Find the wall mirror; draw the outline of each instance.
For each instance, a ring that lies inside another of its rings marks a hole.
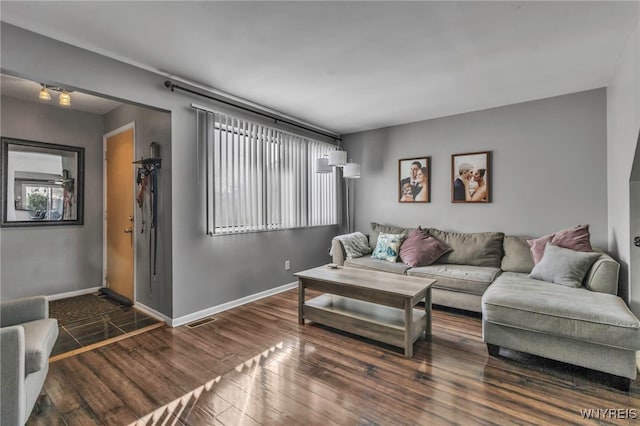
[[[13,227],[63,225],[83,225],[84,148],[7,138],[2,137],[1,157],[2,177],[2,227]]]

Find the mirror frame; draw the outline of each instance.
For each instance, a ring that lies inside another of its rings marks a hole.
[[[0,227],[24,227],[57,226],[84,225],[84,148],[72,146],[25,140],[6,137],[1,137],[1,141],[2,145],[1,150],[0,173],[2,181],[2,206]],[[77,154],[77,177],[74,183],[75,187],[77,211],[77,218],[73,220],[11,221],[7,221],[8,191],[8,157],[9,145],[18,145],[63,151],[72,152]]]

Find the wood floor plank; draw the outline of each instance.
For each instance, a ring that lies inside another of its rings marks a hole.
[[[71,426],[103,425],[106,424],[95,416],[93,412],[87,409],[82,408],[73,411],[64,415],[63,417],[66,425]]]
[[[118,394],[123,402],[135,415],[139,417],[153,410],[157,406],[157,402],[152,399],[147,393],[147,391],[125,374],[123,371],[112,364],[105,358],[111,352],[105,351],[92,351],[86,353],[83,360],[100,380],[111,389],[118,389]]]
[[[29,424],[122,424],[229,425],[244,424],[311,425],[510,424],[594,424],[593,420],[581,418],[580,409],[640,409],[640,386],[633,380],[631,392],[626,394],[608,387],[604,374],[504,349],[499,357],[489,357],[482,339],[480,317],[456,311],[435,309],[433,313],[433,335],[428,339],[419,338],[414,347],[414,358],[405,358],[399,349],[311,323],[297,324],[297,291],[289,291],[214,315],[214,321],[197,327],[160,328],[52,364],[44,388],[45,400],[29,419]],[[600,424],[634,424],[638,420],[607,417],[595,420]]]
[[[87,363],[81,362],[79,357],[74,357],[69,359],[65,366],[68,370],[67,378],[75,388],[91,411],[103,422],[108,425],[134,421],[138,417],[126,407],[119,395],[119,389],[111,389],[104,383],[92,372]]]

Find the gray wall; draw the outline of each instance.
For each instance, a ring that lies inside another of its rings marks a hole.
[[[328,262],[327,250],[337,230],[336,225],[305,230],[269,232],[249,235],[210,237],[204,234],[204,188],[196,179],[196,131],[195,112],[188,106],[193,102],[225,111],[229,109],[211,102],[167,90],[163,85],[164,77],[116,61],[18,28],[1,22],[1,45],[2,67],[5,72],[36,80],[47,80],[66,86],[171,111],[171,147],[172,285],[173,317],[176,318],[262,291],[295,281],[294,272]],[[287,259],[291,260],[291,270],[286,272],[282,266]]]
[[[156,276],[152,279],[150,273],[149,239],[152,234],[149,229],[151,222],[149,202],[145,201],[144,215],[141,208],[135,207],[136,257],[136,301],[154,309],[171,318],[172,312],[171,222],[171,114],[131,105],[125,105],[105,115],[105,134],[130,123],[135,122],[135,155],[137,159],[150,157],[149,145],[153,140],[160,145],[160,154],[162,158],[162,166],[158,173],[158,214]],[[143,218],[145,222],[144,233],[139,232],[143,229],[142,222]]]
[[[43,104],[15,99],[3,96],[0,120],[2,136],[51,143],[85,147],[84,226],[61,226],[26,228],[0,228],[0,298],[7,299],[37,295],[51,295],[99,286],[102,282],[102,199],[103,195],[102,176],[102,146],[103,120],[101,116]]]
[[[356,229],[368,233],[370,221],[411,226],[419,225],[459,231],[502,231],[509,234],[539,236],[579,224],[590,224],[593,245],[607,249],[606,94],[604,88],[574,94],[349,135],[344,138],[344,145],[353,161],[362,162],[362,178],[356,181]],[[451,204],[451,154],[481,151],[492,150],[493,203],[487,204]],[[431,156],[431,204],[398,204],[398,159]]]
[[[609,241],[610,251],[621,261],[621,295],[630,302],[631,310],[640,317],[640,249],[632,247],[633,236],[640,235],[640,193],[640,186],[637,182],[630,185],[630,178],[633,170],[635,182],[640,180],[640,153],[637,140],[640,129],[640,21],[623,47],[611,84],[607,90],[608,185]]]

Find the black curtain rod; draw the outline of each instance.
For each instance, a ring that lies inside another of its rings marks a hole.
[[[279,122],[294,126],[338,141],[341,141],[341,137],[327,133],[290,121],[278,117],[274,115],[269,114],[253,109],[249,108],[209,95],[175,84],[167,79],[164,83],[165,87],[169,88],[172,92],[177,89],[202,97],[206,98],[244,110],[265,117],[275,120],[276,123]]]

